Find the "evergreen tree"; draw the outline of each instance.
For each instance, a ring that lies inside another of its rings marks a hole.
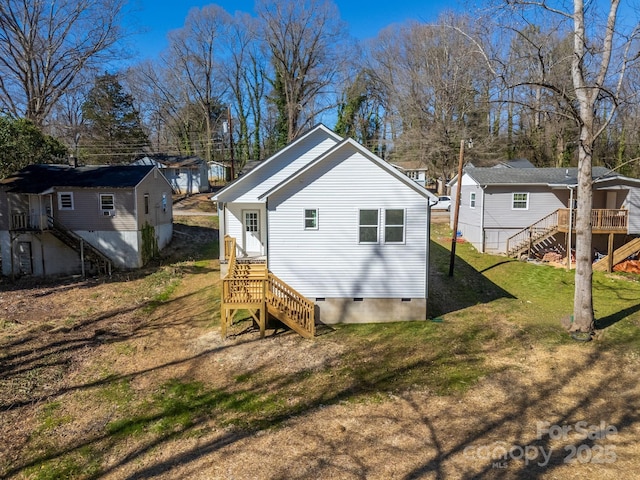
[[[84,141],[81,141],[80,157],[89,164],[121,164],[128,163],[144,151],[149,144],[148,135],[143,131],[139,112],[134,106],[133,97],[125,92],[116,75],[110,74],[105,74],[96,78],[95,84],[82,107],[85,129]]]
[[[31,121],[24,119],[12,119],[5,117],[0,117],[0,178],[3,178],[31,164],[58,162],[67,155],[67,148],[56,139],[48,135],[43,134]]]

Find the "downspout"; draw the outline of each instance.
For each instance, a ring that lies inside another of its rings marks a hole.
[[[480,225],[481,239],[482,253],[486,253],[485,248],[486,244],[485,243],[486,236],[484,230],[485,203],[485,190],[488,185],[483,185],[485,186],[480,186],[482,194],[481,199],[481,207],[480,211],[481,211]]]
[[[223,247],[219,249],[219,259],[222,264],[225,259],[225,243],[224,239],[226,234],[226,223],[225,206],[224,202],[217,202],[218,215],[219,221],[219,244]]]
[[[268,255],[269,247],[268,249],[269,244],[268,240],[269,236],[269,217],[268,196],[265,200],[265,229],[264,254],[266,258],[266,263],[267,271],[269,271],[269,253]]]
[[[571,257],[572,237],[573,215],[573,205],[574,189],[572,186],[568,186],[570,191],[569,210],[569,223],[568,228],[567,251],[567,267],[570,272],[572,266]]]
[[[428,320],[428,314],[429,282],[430,258],[430,235],[431,213],[431,207],[430,200],[431,199],[427,198],[426,234],[425,257],[425,262],[426,266],[425,271],[425,320]]]

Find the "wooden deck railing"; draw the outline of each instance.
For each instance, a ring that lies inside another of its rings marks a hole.
[[[10,230],[20,230],[24,231],[28,230],[32,230],[40,231],[48,229],[47,215],[32,215],[25,213],[13,213],[11,216],[11,223]]]
[[[225,257],[229,264],[229,271],[222,281],[222,335],[225,336],[227,328],[231,323],[234,311],[241,309],[256,310],[258,313],[250,313],[260,325],[263,334],[267,310],[304,337],[311,338],[315,335],[315,308],[314,303],[303,296],[290,286],[266,269],[266,265],[256,264],[242,264],[237,262],[236,255],[236,239],[225,235]]]
[[[287,284],[274,275],[269,273],[267,280],[266,299],[268,304],[277,310],[282,312],[297,323],[304,331],[309,332],[312,338],[315,334],[315,307],[313,302],[309,300]]]
[[[235,263],[236,257],[236,239],[228,235],[225,235],[224,240],[224,253],[225,259],[229,264],[230,268],[232,263]]]
[[[544,217],[535,223],[523,229],[507,239],[507,255],[513,255],[517,253],[522,249],[528,247],[533,243],[542,238],[548,235],[556,229],[558,225],[558,211],[555,211]]]
[[[626,233],[628,226],[628,210],[622,209],[593,209],[591,221],[592,227],[592,231],[596,232],[611,233]],[[570,209],[558,209],[558,226],[560,230],[566,232],[569,228],[569,217],[572,217],[571,229],[575,231],[576,213],[575,208],[570,216]]]

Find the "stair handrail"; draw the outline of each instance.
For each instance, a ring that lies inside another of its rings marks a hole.
[[[506,246],[507,254],[511,254],[512,251],[516,251],[526,245],[538,235],[545,234],[551,230],[558,227],[558,209],[532,224],[524,228],[507,239]]]
[[[48,226],[54,231],[60,232],[63,234],[67,235],[77,242],[82,242],[88,251],[92,254],[96,256],[102,261],[106,263],[109,267],[109,274],[111,274],[112,260],[96,247],[77,234],[51,215],[47,215]]]
[[[228,264],[228,271],[226,277],[233,277],[235,273],[236,261],[236,238],[229,235],[224,235],[224,253],[225,259]]]
[[[282,309],[286,309],[287,315],[305,330],[309,332],[311,336],[315,336],[315,304],[278,277],[270,272],[267,279],[266,301],[275,308]]]

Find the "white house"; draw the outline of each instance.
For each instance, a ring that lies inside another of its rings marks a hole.
[[[209,168],[206,162],[199,157],[193,156],[177,156],[161,154],[148,155],[135,161],[132,165],[147,165],[154,166],[160,170],[170,184],[174,192],[180,194],[195,194],[210,191],[209,176]]]
[[[320,124],[213,196],[218,205],[220,222],[221,262],[225,261],[224,238],[226,234],[236,239],[238,258],[265,258],[269,271],[316,304],[316,321],[323,323],[355,322],[375,322],[425,319],[428,292],[429,200],[435,197],[409,178],[353,140],[343,138]]]

